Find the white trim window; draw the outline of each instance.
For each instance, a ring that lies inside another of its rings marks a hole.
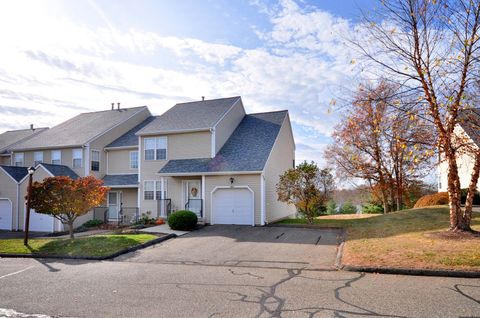
[[[83,152],[81,148],[79,149],[72,149],[72,164],[73,168],[81,168],[83,165]]]
[[[34,166],[39,165],[37,164],[43,163],[43,151],[37,151],[35,152],[34,153]]]
[[[163,196],[162,198],[161,191],[161,181],[144,181],[144,200],[159,200],[163,198],[166,198],[167,194],[167,180],[165,180],[164,183],[164,189]]]
[[[20,167],[24,166],[24,153],[15,153],[14,156],[14,166],[20,166]]]
[[[154,200],[155,198],[155,181],[144,181],[144,200]]]
[[[92,150],[91,155],[91,170],[94,171],[99,171],[100,167],[100,152],[96,150]]]
[[[167,136],[162,136],[160,137],[149,137],[144,139],[144,154],[145,160],[167,160]]]
[[[60,165],[61,163],[61,151],[59,150],[52,150],[51,153],[51,163],[54,164]]]
[[[129,156],[129,168],[132,169],[138,169],[138,151],[130,151]]]

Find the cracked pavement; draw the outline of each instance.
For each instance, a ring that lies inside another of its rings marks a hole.
[[[336,246],[337,233],[329,231],[322,232],[318,245],[319,230],[305,229],[231,227],[208,227],[203,230],[109,261],[98,262],[64,260],[0,259],[0,316],[13,317],[191,317],[480,317],[480,279],[470,279],[367,274],[337,271],[332,268]]]

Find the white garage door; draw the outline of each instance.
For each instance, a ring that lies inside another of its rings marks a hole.
[[[249,189],[243,188],[227,188],[223,189],[218,189],[212,194],[213,220],[213,224],[227,224],[248,225],[252,225],[253,221],[253,194]]]
[[[6,199],[0,199],[0,229],[3,230],[11,230],[12,222],[12,207],[10,201]]]
[[[30,218],[29,231],[48,232],[53,232],[53,230],[54,218],[45,214],[36,213],[35,210],[32,209],[30,214]]]

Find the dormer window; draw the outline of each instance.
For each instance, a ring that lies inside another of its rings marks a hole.
[[[39,165],[37,164],[43,163],[43,151],[37,151],[35,152],[34,153],[34,166]]]
[[[73,168],[81,168],[82,166],[83,156],[82,149],[73,149],[72,152],[72,157],[73,163],[72,161]]]
[[[92,153],[91,164],[91,170],[94,171],[99,171],[100,165],[100,152],[95,150],[92,150],[91,155]]]
[[[14,156],[14,166],[24,166],[24,153],[15,153]]]
[[[55,150],[51,151],[51,163],[53,164],[60,165],[61,163],[61,151],[59,150]]]
[[[165,136],[160,137],[150,137],[144,139],[144,154],[145,160],[167,160],[167,137]]]

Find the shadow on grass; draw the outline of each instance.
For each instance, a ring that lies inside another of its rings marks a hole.
[[[445,206],[437,206],[434,207],[414,209],[395,212],[384,215],[378,215],[366,218],[350,219],[316,219],[315,224],[319,226],[332,227],[340,227],[348,230],[348,240],[379,238],[383,238],[405,234],[447,230],[449,227],[449,209]],[[474,213],[472,220],[472,227],[479,229],[480,223],[480,214]],[[303,224],[306,222],[300,218],[293,220],[285,220],[284,223],[296,223]]]

